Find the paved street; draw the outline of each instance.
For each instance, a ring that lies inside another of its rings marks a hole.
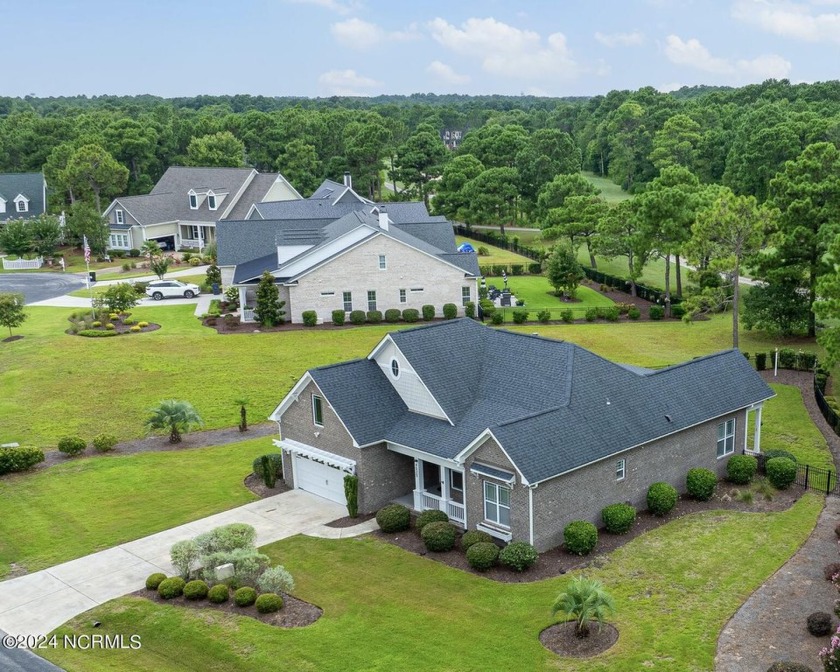
[[[83,276],[70,273],[61,274],[55,273],[1,273],[0,278],[0,292],[14,292],[23,294],[27,304],[53,299],[85,287],[85,281]]]

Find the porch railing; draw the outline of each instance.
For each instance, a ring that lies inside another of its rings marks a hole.
[[[247,322],[254,322],[255,320],[254,313],[254,309],[246,308],[242,310],[242,321]]]
[[[202,248],[206,245],[206,241],[198,239],[181,238],[180,243],[180,247],[195,248]]]
[[[444,511],[453,522],[465,524],[465,509],[464,505],[432,494],[426,491],[415,491],[415,510],[422,511],[431,509]]]

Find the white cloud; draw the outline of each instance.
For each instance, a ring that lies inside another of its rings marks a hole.
[[[426,71],[437,79],[447,84],[462,84],[468,82],[470,78],[467,76],[459,74],[450,66],[438,60],[435,60],[427,66]]]
[[[386,31],[379,25],[356,18],[352,18],[330,25],[330,32],[339,44],[349,48],[360,50],[370,49],[385,42],[402,42],[420,38],[414,23],[404,31]]]
[[[606,34],[599,32],[595,32],[595,39],[603,45],[609,48],[622,47],[639,46],[643,44],[645,40],[644,34],[638,31],[628,33],[620,33]]]
[[[733,61],[714,56],[697,39],[692,38],[685,41],[675,35],[670,35],[666,38],[665,55],[673,63],[690,67],[710,73],[728,76],[735,79],[763,80],[769,78],[781,79],[787,77],[792,67],[791,63],[780,56],[772,54],[762,55],[750,60],[744,59]]]
[[[319,6],[341,15],[346,15],[352,13],[358,9],[359,3],[354,0],[348,0],[343,2],[340,0],[287,0],[285,1],[294,4],[303,4]]]
[[[732,16],[736,19],[754,25],[767,32],[781,36],[812,42],[840,42],[840,12],[825,12],[815,11],[814,6],[831,6],[840,4],[837,0],[815,0],[811,3],[793,2],[782,0],[737,0],[732,7]]]
[[[359,74],[353,69],[347,69],[345,70],[331,70],[320,75],[318,79],[319,84],[326,88],[331,95],[348,96],[361,96],[370,95],[370,92],[365,90],[382,86],[382,82],[376,80]]]
[[[666,93],[678,90],[684,86],[684,84],[677,82],[671,82],[669,83],[662,84],[656,87],[659,92]]]
[[[566,44],[566,37],[560,32],[549,35],[545,40],[536,32],[516,28],[490,17],[485,19],[471,18],[457,27],[441,18],[436,18],[428,24],[433,39],[452,52],[480,60],[483,70],[493,75],[523,79],[572,78],[581,73],[581,67],[574,59]]]

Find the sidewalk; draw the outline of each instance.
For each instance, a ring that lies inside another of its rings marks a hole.
[[[256,529],[258,547],[299,533],[328,538],[352,537],[376,529],[376,520],[371,520],[349,528],[328,528],[323,524],[346,515],[346,507],[299,490],[292,490],[74,560],[28,575],[0,582],[0,630],[13,635],[37,635],[46,634],[73,617],[103,603],[143,588],[147,576],[158,571],[171,576],[176,573],[169,561],[169,548],[177,541],[191,538],[221,525],[237,522],[250,524]]]

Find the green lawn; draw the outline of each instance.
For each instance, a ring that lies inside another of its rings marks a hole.
[[[568,309],[572,310],[576,318],[583,318],[585,311],[592,307],[606,307],[614,305],[613,301],[596,291],[588,287],[578,287],[576,301],[567,303],[555,295],[554,290],[545,276],[508,276],[508,286],[517,299],[525,301],[525,309],[529,311],[529,320],[536,320],[537,313],[542,309],[549,309],[552,314],[552,319],[559,320],[561,312]],[[504,284],[501,277],[487,277],[487,284],[502,288]],[[504,308],[505,322],[512,322],[515,307]]]
[[[778,396],[766,402],[762,412],[763,416],[761,440],[762,451],[773,449],[783,449],[792,453],[801,463],[833,470],[834,466],[831,454],[821,433],[808,417],[799,388],[794,386],[773,384],[772,387]]]
[[[582,171],[582,175],[588,179],[593,185],[601,191],[600,195],[609,203],[617,203],[634,197],[624,190],[617,184],[608,178],[597,176],[594,172]]]
[[[91,622],[101,620],[101,635],[138,634],[143,644],[140,650],[44,650],[44,656],[71,672],[129,669],[168,672],[192,670],[239,672],[276,669],[308,671],[387,670],[555,670],[597,672],[637,672],[648,668],[680,672],[712,670],[718,632],[746,597],[791,556],[812,530],[822,505],[822,498],[807,494],[788,511],[772,514],[748,514],[720,511],[688,516],[643,535],[612,554],[605,567],[588,572],[614,593],[618,613],[611,619],[621,632],[618,642],[608,652],[592,659],[557,658],[539,644],[538,633],[552,623],[550,605],[570,576],[523,584],[501,584],[456,570],[371,538],[329,541],[297,536],[262,549],[292,572],[297,584],[296,595],[320,606],[325,612],[318,622],[306,628],[282,630],[245,617],[155,604],[140,598],[121,598],[85,613],[57,630],[58,634],[92,634]]]
[[[257,498],[242,484],[255,457],[274,450],[269,436],[226,445],[170,452],[76,458],[44,470],[0,478],[0,579],[8,572],[10,563],[21,565],[32,572],[247,503]],[[162,445],[168,439],[160,437]]]
[[[456,236],[456,244],[459,245],[464,242],[470,243],[477,252],[479,247],[486,247],[490,255],[478,256],[478,264],[482,266],[497,264],[521,264],[526,265],[533,262],[533,260],[513,252],[492,245],[488,243],[476,241],[476,240],[461,236]]]
[[[96,297],[103,294],[113,285],[96,285],[90,290],[85,288],[68,293],[71,296],[83,298],[90,298],[91,290]],[[170,278],[165,276],[166,279],[172,279],[187,283],[192,283],[201,286],[206,280],[206,274],[196,274]],[[121,279],[130,284],[134,284],[129,274],[114,279]],[[148,277],[150,274],[146,272],[135,277]],[[101,276],[98,280],[105,280]],[[139,298],[145,298],[144,294]]]

